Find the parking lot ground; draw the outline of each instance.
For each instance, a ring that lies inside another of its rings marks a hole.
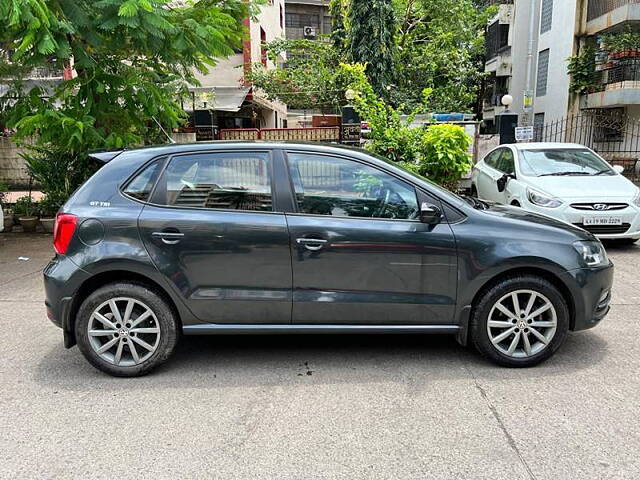
[[[564,347],[548,362],[531,370],[497,368],[448,337],[408,336],[289,336],[184,338],[172,360],[150,375],[139,379],[113,379],[92,368],[76,349],[64,350],[61,332],[45,318],[41,270],[52,255],[49,235],[0,234],[0,478],[178,478],[323,479],[327,478],[560,479],[640,479],[640,246],[609,249],[616,266],[613,310],[600,326],[592,330],[570,335]]]

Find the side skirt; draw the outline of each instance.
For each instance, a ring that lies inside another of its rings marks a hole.
[[[391,334],[395,333],[402,334],[412,333],[421,334],[458,334],[462,327],[456,325],[345,325],[301,324],[200,324],[196,325],[185,325],[182,332],[186,335],[221,335],[228,334],[232,335],[247,334],[253,335],[262,334]]]

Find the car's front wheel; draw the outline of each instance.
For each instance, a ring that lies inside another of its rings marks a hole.
[[[506,278],[492,286],[475,305],[471,321],[471,337],[474,344],[481,353],[500,365],[515,367],[528,367],[536,365],[550,357],[565,341],[569,326],[569,311],[565,300],[557,288],[544,278],[526,275]]]
[[[146,374],[169,358],[175,348],[178,338],[178,322],[174,313],[164,298],[144,284],[119,282],[106,285],[96,290],[86,298],[80,307],[76,318],[75,333],[79,348],[87,360],[95,367],[114,376],[138,376]]]

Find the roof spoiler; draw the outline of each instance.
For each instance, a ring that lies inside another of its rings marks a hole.
[[[87,155],[91,158],[99,161],[103,163],[107,163],[112,160],[123,152],[124,152],[124,149],[119,149],[121,150],[101,151],[91,152]]]

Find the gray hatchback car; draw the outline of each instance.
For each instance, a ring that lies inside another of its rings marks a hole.
[[[55,257],[44,271],[48,318],[63,329],[65,348],[77,344],[89,363],[113,376],[143,375],[170,357],[181,335],[320,333],[424,333],[453,334],[461,344],[472,343],[482,354],[501,365],[518,367],[533,366],[551,356],[563,343],[569,331],[595,327],[609,310],[613,268],[601,243],[591,233],[548,217],[458,196],[360,150],[314,144],[260,143],[219,143],[165,146],[92,155],[105,165],[70,198],[58,215],[54,235]]]

